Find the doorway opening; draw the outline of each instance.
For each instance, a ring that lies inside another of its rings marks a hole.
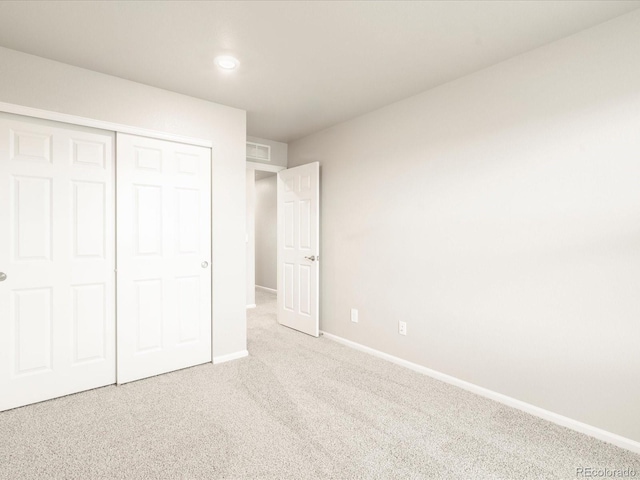
[[[277,300],[277,173],[286,168],[273,165],[267,165],[254,162],[247,162],[247,217],[246,234],[247,252],[247,309],[255,308],[259,298],[267,296],[273,300]]]
[[[255,170],[255,198],[254,202],[255,208],[254,230],[255,234],[255,253],[254,257],[255,273],[255,287],[258,295],[262,292],[277,296],[277,173]]]
[[[319,196],[320,173],[318,161],[288,169],[247,162],[247,304],[247,308],[256,308],[256,285],[261,293],[269,293],[277,303],[277,321],[282,325],[316,337],[319,336],[319,239],[320,235],[319,214],[320,203]]]

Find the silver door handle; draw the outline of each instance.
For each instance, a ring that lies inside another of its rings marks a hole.
[[[204,269],[206,269],[209,265],[207,261],[204,261],[201,263],[201,267]]]
[[[7,279],[7,275],[3,272],[0,272],[0,282],[2,282],[6,280]]]
[[[304,258],[313,262],[314,261],[316,261],[316,256],[305,256]]]

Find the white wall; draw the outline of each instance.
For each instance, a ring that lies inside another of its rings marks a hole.
[[[246,291],[246,303],[247,307],[251,307],[255,306],[255,217],[255,170],[252,168],[247,168],[246,171],[246,281],[245,285]]]
[[[323,330],[640,442],[640,134],[640,12],[636,12],[289,144],[289,166],[320,160],[322,171],[322,324]],[[359,324],[349,322],[350,307],[360,308]],[[398,336],[398,320],[408,321],[408,336]]]
[[[181,135],[206,139],[213,142],[212,186],[213,284],[213,355],[220,356],[246,350],[245,267],[245,168],[246,113],[240,110],[189,97],[0,47],[0,101]]]
[[[255,181],[255,284],[261,286],[277,290],[277,207],[276,174],[271,176]]]
[[[260,160],[248,159],[252,162],[278,166],[287,167],[288,150],[288,146],[287,144],[257,137],[248,136],[246,141],[248,141],[271,146],[271,159],[269,162]]]

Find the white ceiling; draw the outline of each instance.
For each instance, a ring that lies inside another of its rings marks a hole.
[[[639,1],[605,1],[399,2],[239,2],[162,2],[115,1],[99,2],[0,2],[0,45],[55,60],[247,110],[249,135],[287,142],[480,69],[640,7]],[[238,70],[230,73],[217,70],[212,59],[221,54],[232,54],[242,62]]]

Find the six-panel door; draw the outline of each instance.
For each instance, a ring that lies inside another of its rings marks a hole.
[[[0,409],[7,409],[113,383],[115,379],[115,224],[113,133],[0,113],[0,271],[7,276],[0,284]]]
[[[319,333],[319,162],[308,164],[281,171],[278,174],[277,206],[278,214],[278,321],[283,325],[317,337]]]
[[[118,324],[118,383],[123,383],[211,361],[211,194],[210,189],[211,149],[124,134],[117,134],[118,170],[117,174]]]

